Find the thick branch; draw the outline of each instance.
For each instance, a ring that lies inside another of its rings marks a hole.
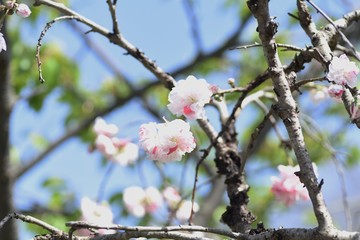
[[[288,133],[296,156],[301,170],[298,174],[299,178],[304,184],[308,190],[313,206],[315,215],[319,225],[319,230],[327,230],[333,227],[331,218],[324,202],[322,194],[318,185],[316,176],[313,169],[310,157],[306,148],[298,116],[298,110],[294,99],[291,93],[290,87],[277,52],[274,36],[277,30],[277,23],[269,16],[268,1],[266,0],[248,0],[248,5],[258,22],[258,26],[259,36],[263,45],[264,53],[269,67],[269,71],[274,85],[274,90],[278,97],[278,102],[274,106],[275,111],[283,121]]]

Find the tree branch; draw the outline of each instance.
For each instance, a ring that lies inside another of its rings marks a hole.
[[[312,201],[314,212],[318,222],[320,231],[332,229],[333,225],[330,215],[325,205],[322,194],[318,186],[317,179],[313,169],[310,157],[306,148],[298,116],[298,109],[291,93],[290,87],[278,55],[274,38],[274,36],[277,30],[277,23],[269,15],[268,0],[251,0],[247,2],[249,8],[257,20],[258,24],[259,37],[260,37],[274,87],[274,90],[278,97],[278,101],[273,107],[275,111],[283,121],[288,133],[296,156],[300,167],[300,173],[298,173],[299,178],[304,184],[308,190],[311,201]]]
[[[134,46],[129,42],[120,34],[115,34],[111,32],[107,29],[90,20],[86,18],[74,11],[68,8],[63,4],[48,0],[35,0],[34,6],[46,5],[55,9],[66,15],[73,16],[79,21],[91,28],[91,32],[96,32],[103,36],[107,38],[113,43],[121,47],[126,50],[128,54],[132,56],[139,61],[142,65],[156,76],[167,88],[171,88],[175,85],[175,81],[172,76],[164,72],[160,67],[156,65],[155,61],[148,58],[144,53]]]

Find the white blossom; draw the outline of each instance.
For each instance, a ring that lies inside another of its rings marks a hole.
[[[133,143],[128,141],[115,138],[115,140],[113,137],[113,142],[115,147],[117,147],[117,153],[114,154],[113,159],[115,162],[123,166],[128,166],[126,165],[132,164],[137,160],[138,156],[139,147],[137,145]],[[118,143],[121,142],[121,144]]]
[[[176,218],[180,220],[180,221],[184,221],[188,220],[191,214],[192,208],[192,202],[190,201],[183,201],[180,205],[180,206],[176,213]],[[193,209],[194,213],[198,211],[199,210],[199,206],[195,201],[194,204]]]
[[[2,50],[6,51],[7,49],[6,41],[5,40],[2,33],[0,33],[0,52],[2,52]]]
[[[127,211],[137,217],[143,217],[147,213],[153,213],[163,204],[163,200],[161,195],[159,191],[154,187],[149,187],[145,189],[137,186],[132,186],[125,189],[123,193],[123,200]]]
[[[95,124],[93,126],[93,131],[98,135],[102,134],[103,135],[110,136],[108,137],[113,136],[117,134],[119,130],[117,126],[114,124],[108,124],[103,118],[99,117],[98,116],[95,120]]]
[[[81,199],[81,209],[82,219],[87,222],[95,224],[104,226],[113,224],[113,214],[107,203],[98,204],[87,197],[85,197]],[[113,230],[100,229],[98,232],[101,234],[111,234],[116,232]]]
[[[113,155],[117,153],[117,150],[113,143],[112,139],[105,135],[99,135],[96,137],[95,144],[97,150],[104,154],[107,158],[111,158]]]
[[[343,85],[347,85],[352,88],[356,87],[357,81],[357,75],[358,75],[360,71],[358,67],[356,66],[355,62],[349,60],[347,56],[343,54],[339,57],[334,56],[329,66],[329,71],[327,75],[327,78],[331,81],[335,82],[336,84]]]
[[[170,92],[168,98],[169,101],[168,108],[172,113],[178,116],[184,115],[189,119],[197,119],[204,118],[205,114],[204,105],[209,103],[210,99],[212,95],[211,86],[207,83],[205,79],[198,79],[190,74],[185,80],[181,80],[176,83],[174,88]]]
[[[184,121],[179,119],[177,119],[170,122],[162,123],[158,124],[154,123],[150,123],[141,125],[139,132],[140,139],[140,144],[143,149],[147,152],[149,159],[164,162],[179,161],[185,153],[189,153],[194,150],[196,145],[194,137],[190,129],[190,125]]]
[[[27,5],[23,3],[20,3],[16,8],[16,14],[24,18],[28,17],[29,15],[30,17],[31,11]]]

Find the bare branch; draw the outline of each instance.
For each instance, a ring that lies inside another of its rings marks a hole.
[[[118,25],[118,21],[116,15],[116,1],[112,2],[110,1],[112,0],[107,0],[107,3],[109,7],[109,9],[111,16],[113,24],[113,33],[117,35],[117,34],[121,34],[120,33]]]
[[[8,214],[5,218],[0,221],[0,230],[5,224],[5,223],[11,219],[19,219],[25,222],[33,224],[39,226],[44,229],[49,231],[49,232],[62,236],[66,234],[62,231],[58,229],[47,223],[33,217],[17,213],[10,213],[12,214]]]
[[[327,14],[318,7],[313,1],[309,0],[306,1],[311,5],[327,20],[336,30],[340,35],[344,42],[346,42],[349,46],[351,50],[352,50],[355,57],[360,61],[360,56],[356,49],[353,45],[349,40],[342,32],[338,27]]]
[[[156,65],[155,61],[150,59],[139,49],[134,46],[129,42],[120,34],[115,34],[111,32],[107,29],[86,18],[82,16],[76,12],[68,8],[63,4],[48,0],[36,0],[34,5],[37,6],[41,5],[45,5],[56,9],[66,15],[73,16],[79,21],[86,25],[90,27],[92,32],[96,32],[102,35],[107,38],[113,43],[121,47],[126,50],[128,54],[132,56],[139,61],[142,65],[156,76],[167,88],[171,88],[175,85],[175,81],[172,76],[163,71],[160,67]]]
[[[269,71],[274,85],[274,90],[277,94],[279,101],[274,106],[274,110],[279,116],[282,119],[290,138],[292,147],[296,156],[301,170],[299,176],[300,179],[304,184],[308,190],[310,198],[312,202],[315,215],[319,225],[319,229],[324,230],[334,227],[329,213],[325,205],[322,194],[318,187],[317,179],[313,169],[310,157],[306,148],[298,116],[298,110],[294,99],[291,93],[290,87],[278,55],[274,37],[277,30],[277,23],[269,15],[268,0],[248,0],[248,5],[258,22],[259,36],[263,45],[263,50],[269,67]]]
[[[191,0],[184,0],[182,1],[185,9],[185,13],[187,14],[189,21],[193,38],[195,46],[199,54],[201,55],[203,50],[202,43],[201,39],[200,34],[199,26],[196,14],[195,15],[194,2]]]
[[[38,41],[38,43],[36,49],[36,58],[38,67],[39,79],[40,83],[44,83],[45,81],[45,80],[42,75],[42,69],[41,67],[42,63],[40,59],[40,48],[42,44],[42,40],[46,33],[51,27],[55,22],[62,20],[72,20],[74,19],[79,21],[80,20],[78,17],[74,16],[63,16],[61,17],[55,18],[55,19],[47,23],[40,35]]]

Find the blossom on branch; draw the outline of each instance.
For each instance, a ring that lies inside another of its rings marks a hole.
[[[2,50],[6,51],[7,49],[6,41],[5,40],[2,33],[0,33],[0,52],[2,52]]]
[[[342,95],[344,92],[344,87],[341,85],[335,84],[331,84],[328,88],[328,93],[330,97],[338,99],[341,99]]]
[[[331,81],[335,82],[336,84],[343,85],[343,86],[347,85],[352,88],[356,87],[357,81],[357,75],[358,75],[360,71],[358,67],[356,66],[355,62],[349,60],[347,56],[343,54],[339,57],[334,56],[329,66],[329,71],[327,75],[327,78]]]
[[[9,0],[5,2],[5,7],[8,9],[13,9],[15,6],[15,1],[11,0]]]
[[[213,93],[211,90],[211,86],[207,83],[205,79],[198,79],[191,75],[184,80],[179,80],[170,92],[168,98],[169,101],[168,108],[172,113],[178,116],[184,115],[191,120],[196,119],[200,119],[205,117],[204,105],[210,102],[211,97]]]
[[[87,197],[85,197],[81,199],[81,208],[82,220],[83,220],[90,223],[104,226],[113,224],[113,214],[107,203],[98,204]],[[98,229],[98,233],[103,234],[111,234],[115,233],[115,230]],[[82,235],[88,235],[91,233],[88,231],[81,231]]]
[[[154,187],[149,187],[145,189],[137,186],[132,186],[125,189],[123,195],[123,200],[127,211],[137,217],[143,217],[147,213],[152,213],[156,212],[163,203],[163,199],[160,192]]]
[[[180,161],[182,157],[185,153],[189,153],[195,149],[196,145],[195,140],[193,135],[190,129],[190,125],[184,121],[179,119],[177,119],[172,121],[158,124],[152,122],[147,124],[140,125],[139,135],[139,139],[141,147],[145,150],[151,160],[156,160],[164,162]]]
[[[298,165],[294,167],[290,166],[278,165],[278,169],[280,173],[280,177],[273,176],[271,177],[272,185],[271,190],[278,200],[285,202],[283,203],[288,206],[292,204],[296,201],[301,199],[304,200],[309,200],[308,190],[306,189],[295,174],[295,172],[301,171]]]
[[[27,5],[22,3],[21,3],[17,5],[16,10],[16,14],[24,18],[28,17],[29,15],[30,17],[31,11]]]

